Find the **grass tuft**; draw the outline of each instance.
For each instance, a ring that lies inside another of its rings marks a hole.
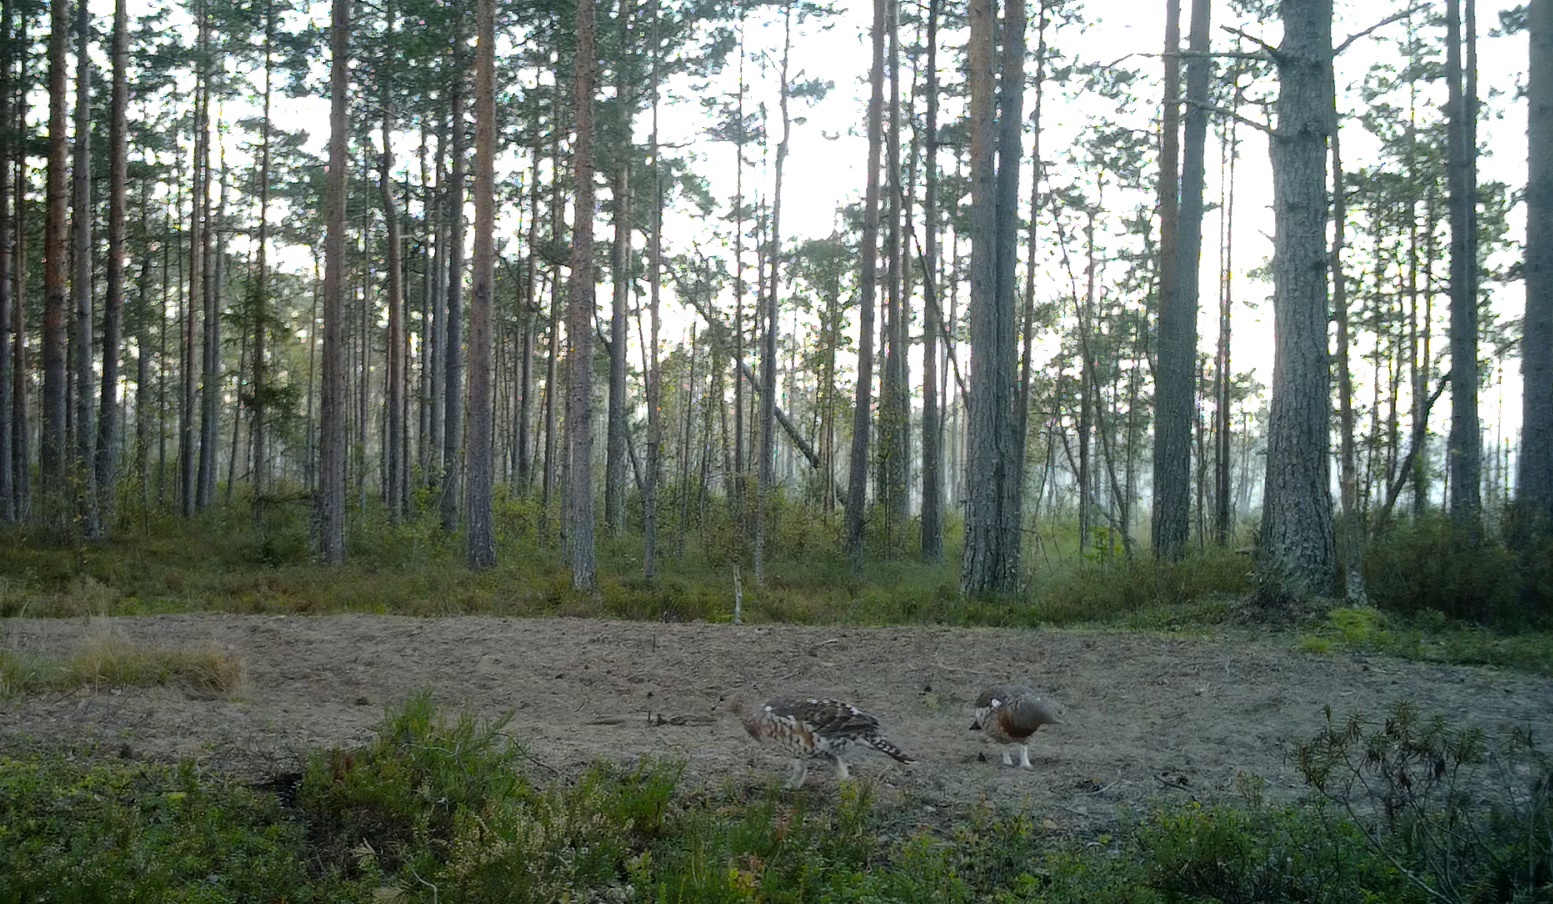
[[[0,697],[51,690],[69,690],[87,688],[171,686],[194,692],[228,694],[241,687],[245,672],[242,662],[216,647],[181,649],[142,645],[107,627],[96,627],[82,640],[74,654],[60,658],[42,657],[0,650]]]

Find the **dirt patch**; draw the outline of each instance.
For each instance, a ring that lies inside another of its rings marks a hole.
[[[858,755],[858,774],[928,807],[957,809],[990,799],[1031,806],[1066,828],[1108,825],[1122,809],[1162,796],[1218,797],[1233,794],[1237,773],[1260,775],[1275,799],[1297,794],[1302,788],[1286,754],[1321,726],[1323,706],[1380,716],[1400,698],[1489,731],[1521,724],[1545,735],[1553,728],[1553,680],[1486,669],[1415,664],[1382,657],[1304,655],[1252,636],[1205,639],[1153,635],[972,629],[692,625],[553,619],[180,615],[105,620],[136,644],[222,649],[245,664],[245,680],[231,696],[137,687],[0,700],[0,753],[40,747],[81,755],[163,760],[190,756],[217,768],[254,772],[292,768],[308,749],[366,741],[388,708],[428,686],[439,702],[489,716],[515,712],[510,729],[539,763],[564,775],[598,758],[622,762],[657,756],[685,761],[688,782],[776,782],[787,765],[778,752],[759,748],[734,724],[712,718],[719,693],[739,686],[763,695],[825,695],[854,702],[879,716],[894,741],[921,760],[909,768],[872,755]],[[997,750],[969,731],[972,701],[982,684],[1014,679],[1040,686],[1066,708],[1066,724],[1037,735],[1030,771],[1002,767]],[[0,622],[0,649],[48,655],[65,654],[103,622],[12,619]],[[808,782],[823,788],[836,780],[821,766]]]

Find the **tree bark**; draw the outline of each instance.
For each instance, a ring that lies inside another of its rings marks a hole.
[[[1023,0],[1006,0],[1001,30],[995,27],[993,0],[971,0],[969,58],[972,236],[970,328],[972,348],[966,540],[962,563],[961,590],[966,597],[1008,593],[1017,586],[1022,536],[1018,503],[1023,469],[1015,459],[1018,419],[1013,409],[1017,350],[1014,273],[1017,256],[1018,172],[1023,84],[1025,8]],[[994,30],[1002,31],[1002,63],[994,77]]]
[[[937,325],[941,320],[937,300],[939,250],[938,175],[938,107],[937,36],[940,0],[929,0],[927,29],[926,118],[924,211],[925,249],[922,260],[927,318],[923,333],[922,493],[921,514],[921,557],[927,563],[938,563],[943,555],[942,502],[942,431],[938,384],[938,362]]]
[[[115,0],[111,51],[112,63],[110,110],[108,259],[106,266],[106,292],[104,300],[102,382],[96,467],[96,480],[101,496],[100,510],[104,525],[111,521],[117,475],[119,438],[119,376],[125,290],[125,265],[127,218],[127,150],[126,127],[128,93],[127,86],[128,18],[125,0]]]
[[[652,58],[651,86],[652,102],[652,124],[649,149],[652,204],[648,259],[650,321],[648,341],[643,351],[648,407],[648,430],[643,498],[644,516],[644,549],[643,564],[644,578],[650,582],[656,580],[659,531],[659,490],[661,481],[662,433],[662,398],[660,348],[661,310],[663,180],[659,157],[659,58],[661,50],[659,28],[660,7],[657,0],[652,0],[651,48]]]
[[[347,140],[346,126],[349,61],[350,0],[332,0],[331,47],[331,100],[324,294],[319,486],[318,499],[321,556],[328,565],[340,565],[344,559],[346,403],[344,362],[345,318],[344,304]]]
[[[764,300],[766,328],[761,376],[762,380],[760,446],[754,564],[754,579],[757,587],[763,585],[769,499],[774,479],[776,376],[779,323],[778,300],[780,266],[782,257],[780,232],[784,167],[788,153],[790,134],[789,96],[790,88],[788,81],[791,40],[792,0],[788,0],[784,7],[784,45],[779,71],[779,107],[782,126],[782,134],[776,150],[769,250],[766,256],[770,268]]]
[[[1187,71],[1187,104],[1178,215],[1171,241],[1176,263],[1164,277],[1174,278],[1174,286],[1167,290],[1161,285],[1157,346],[1152,540],[1155,556],[1176,560],[1185,553],[1190,534],[1191,429],[1194,412],[1198,309],[1209,79],[1209,3],[1205,0],[1193,0]],[[1176,97],[1168,97],[1167,110],[1175,107]],[[1174,195],[1174,182],[1164,194]]]
[[[859,289],[859,342],[856,391],[846,508],[847,546],[853,572],[861,572],[864,558],[871,395],[874,349],[874,308],[877,290],[878,235],[880,215],[879,184],[882,148],[882,115],[886,0],[874,0],[872,35],[871,91],[867,109],[868,158],[866,174]]]
[[[13,314],[20,296],[15,287],[13,265],[16,235],[11,193],[13,166],[21,143],[14,139],[13,94],[13,66],[16,61],[18,45],[14,35],[13,4],[7,2],[0,11],[0,522],[13,525],[19,518],[12,412],[15,398],[13,386],[13,358],[10,336]]]
[[[605,480],[605,522],[613,536],[618,536],[624,532],[626,525],[625,491],[627,472],[626,450],[627,416],[627,326],[631,280],[632,234],[629,154],[624,155],[614,179],[615,217],[614,244],[612,248],[612,299],[610,333],[610,386],[608,399]],[[628,126],[623,134],[629,134]]]
[[[1479,378],[1477,359],[1478,325],[1477,261],[1475,251],[1476,205],[1474,124],[1477,99],[1464,87],[1471,74],[1462,72],[1462,0],[1446,0],[1447,45],[1449,206],[1451,227],[1450,274],[1451,427],[1447,443],[1450,487],[1450,511],[1453,522],[1476,537],[1481,529],[1481,436],[1477,400]],[[1470,15],[1474,0],[1465,0]]]
[[[1285,0],[1283,7],[1284,37],[1276,58],[1280,84],[1276,130],[1270,142],[1274,184],[1274,314],[1276,342],[1268,434],[1259,580],[1264,602],[1275,603],[1332,592],[1335,579],[1335,556],[1329,456],[1330,391],[1327,346],[1328,303],[1327,284],[1325,145],[1331,123],[1332,7],[1330,0]]]
[[[464,435],[464,402],[462,390],[463,344],[464,194],[467,130],[464,114],[464,87],[462,39],[452,54],[453,79],[451,87],[452,143],[448,208],[449,216],[449,247],[447,252],[446,317],[444,356],[444,388],[445,392],[443,452],[444,472],[441,501],[441,523],[444,531],[453,532],[459,527]]]
[[[622,62],[616,70],[615,90],[620,118],[619,134],[624,145],[618,154],[611,186],[615,204],[614,219],[614,239],[611,251],[612,298],[610,332],[610,369],[605,466],[604,521],[611,535],[618,537],[626,528],[626,436],[628,428],[627,363],[627,322],[632,279],[633,247],[631,172],[634,162],[634,146],[630,140],[635,103],[630,82],[631,68]],[[630,46],[630,23],[633,0],[622,0],[619,18],[619,37],[621,50]]]
[[[1340,488],[1343,521],[1342,544],[1342,561],[1345,599],[1358,606],[1367,602],[1363,567],[1365,534],[1359,510],[1353,395],[1354,390],[1349,359],[1350,336],[1347,286],[1342,257],[1346,244],[1345,236],[1347,207],[1340,139],[1340,113],[1336,107],[1335,83],[1330,94],[1333,101],[1331,131],[1333,238],[1330,257],[1330,272],[1332,293],[1340,435]]]
[[[404,413],[405,379],[403,303],[404,289],[399,213],[393,192],[392,173],[393,164],[392,133],[394,118],[392,72],[395,55],[394,25],[395,25],[393,0],[387,0],[384,7],[385,27],[383,71],[379,73],[382,105],[382,148],[379,185],[387,238],[385,277],[388,319],[386,343],[387,383],[387,416],[385,450],[385,495],[390,521],[397,521],[403,516],[401,479],[403,475],[402,456],[405,450],[405,422]]]
[[[1228,546],[1233,532],[1235,511],[1232,501],[1231,467],[1232,453],[1230,412],[1232,379],[1231,352],[1235,175],[1239,149],[1238,122],[1231,120],[1227,126],[1228,138],[1224,148],[1225,162],[1222,166],[1221,276],[1219,306],[1219,332],[1216,351],[1215,424],[1215,543],[1222,547]],[[1241,101],[1240,72],[1237,68],[1233,89],[1232,109],[1238,110]]]
[[[466,491],[466,559],[469,568],[478,570],[493,567],[497,561],[493,526],[494,450],[492,379],[492,315],[494,304],[494,255],[496,116],[494,95],[495,39],[495,0],[477,0],[475,87],[476,151],[474,265],[470,320],[469,398],[470,412]]]
[[[576,0],[575,104],[576,136],[573,148],[576,187],[575,220],[568,317],[568,393],[566,417],[569,459],[569,483],[566,496],[568,545],[574,589],[593,590],[597,585],[592,488],[592,322],[595,310],[593,265],[594,167],[594,111],[597,71],[594,0]]]
[[[265,0],[264,77],[259,170],[259,220],[256,239],[256,282],[251,291],[251,313],[253,324],[252,381],[249,401],[250,415],[250,439],[253,459],[251,481],[256,503],[271,490],[268,420],[270,403],[268,355],[269,297],[268,247],[272,123],[271,114],[275,13],[273,0]]]
[[[1526,305],[1522,345],[1523,409],[1522,435],[1519,450],[1518,500],[1529,515],[1541,519],[1543,532],[1553,525],[1553,162],[1547,151],[1553,144],[1553,0],[1531,0],[1529,13],[1530,55],[1528,91],[1530,107],[1526,258]]]
[[[70,0],[52,0],[49,46],[49,149],[46,182],[46,211],[44,253],[44,283],[42,425],[40,448],[40,467],[43,502],[40,513],[45,527],[63,530],[68,516],[67,451],[66,428],[67,412],[66,312],[67,298],[65,245],[68,202],[65,179],[67,164],[67,52],[70,29]]]
[[[885,313],[879,351],[884,356],[879,408],[877,492],[887,555],[894,556],[894,534],[904,527],[907,514],[909,400],[905,380],[907,350],[903,341],[905,316],[902,294],[902,208],[905,195],[901,183],[902,175],[900,141],[902,112],[900,94],[899,1],[888,0],[886,12],[889,130],[884,134],[889,214],[885,236]]]
[[[203,260],[201,287],[202,323],[199,453],[195,507],[202,510],[214,502],[216,467],[218,453],[221,382],[220,296],[223,291],[221,273],[223,265],[225,204],[228,178],[222,147],[219,205],[213,218],[208,190],[199,199],[204,225],[199,253]],[[210,105],[213,79],[207,71],[204,88],[205,99],[198,127],[204,135],[201,167],[205,173],[206,185],[210,182],[211,162]]]

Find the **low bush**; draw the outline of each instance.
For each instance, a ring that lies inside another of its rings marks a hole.
[[[688,792],[674,764],[597,765],[569,778],[549,773],[503,735],[504,722],[442,718],[424,694],[387,717],[374,741],[359,749],[317,752],[302,772],[250,787],[192,767],[0,760],[0,903],[73,901],[674,902],[836,902],[1159,904],[1166,902],[1539,902],[1553,895],[1549,760],[1522,735],[1504,742],[1399,708],[1382,724],[1335,721],[1297,752],[1297,763],[1318,796],[1285,806],[1266,803],[1257,780],[1243,779],[1240,801],[1157,803],[1113,834],[1073,838],[1036,814],[988,806],[950,807],[928,821],[913,803],[880,804],[867,781],[842,784],[838,793],[733,787]]]

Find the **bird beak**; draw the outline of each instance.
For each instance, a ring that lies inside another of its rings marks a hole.
[[[973,731],[980,730],[981,728],[979,722],[973,721],[973,723],[968,730]]]

